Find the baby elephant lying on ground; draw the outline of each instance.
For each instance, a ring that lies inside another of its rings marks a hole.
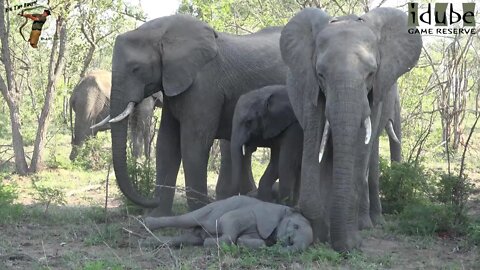
[[[146,217],[145,222],[146,226],[151,230],[168,227],[173,227],[193,230],[186,234],[175,237],[161,238],[160,241],[171,245],[189,244],[193,245],[214,246],[218,243],[236,244],[254,248],[273,245],[278,242],[288,251],[303,250],[311,244],[313,240],[312,230],[309,221],[297,211],[287,206],[264,202],[255,198],[240,195],[211,203],[197,210],[180,216],[164,217]]]

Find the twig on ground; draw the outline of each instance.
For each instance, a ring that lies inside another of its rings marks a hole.
[[[105,223],[108,224],[108,218],[107,214],[108,204],[108,199],[109,177],[111,168],[111,164],[110,163],[108,168],[105,187],[106,188],[105,195],[105,204],[104,208],[105,214]]]

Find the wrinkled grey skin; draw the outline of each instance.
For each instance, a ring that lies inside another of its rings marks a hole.
[[[193,229],[193,232],[176,237],[168,238],[161,238],[162,242],[169,243],[173,245],[186,244],[192,244],[208,246],[215,246],[220,243],[244,245],[253,248],[268,246],[280,242],[286,251],[297,251],[306,249],[313,242],[313,235],[311,227],[307,219],[294,209],[286,206],[266,202],[247,196],[240,195],[211,203],[194,211],[180,216],[164,217],[146,217],[145,224],[151,231],[161,228],[172,227],[186,229]]]
[[[341,252],[352,250],[361,244],[358,227],[366,227],[382,213],[370,211],[360,211],[360,206],[365,204],[363,195],[369,184],[365,181],[373,147],[380,132],[386,126],[381,124],[390,108],[385,107],[396,80],[402,75],[410,70],[417,62],[422,48],[421,36],[407,33],[407,16],[404,12],[391,8],[377,8],[360,17],[348,16],[336,21],[320,9],[306,8],[295,15],[283,29],[280,44],[282,56],[289,69],[287,76],[287,88],[294,112],[304,131],[304,140],[299,205],[302,212],[312,223],[315,239],[321,241],[330,241],[334,249]],[[330,131],[322,161],[319,163],[319,151],[327,119],[330,124]],[[367,140],[367,120],[369,116],[371,120],[371,139]]]
[[[97,132],[111,129],[108,123],[100,127],[92,129],[90,127],[99,122],[109,115],[111,84],[111,73],[103,70],[95,70],[90,72],[83,77],[74,89],[70,98],[70,120],[72,127],[72,149],[70,155],[70,160],[75,160],[78,154],[78,150],[89,136],[96,136]],[[150,142],[152,133],[151,120],[155,106],[162,107],[161,97],[161,93],[156,93],[155,96],[145,98],[135,109],[130,118],[130,129],[133,147],[132,148],[133,156],[139,158],[142,154],[143,149],[146,157],[150,156]],[[72,109],[75,113],[75,122],[72,121]]]
[[[112,64],[112,86],[110,116],[115,117],[125,110],[130,101],[136,103],[160,88],[164,95],[164,106],[156,145],[157,157],[156,181],[157,187],[154,198],[145,198],[133,186],[127,172],[125,152],[127,125],[125,120],[112,124],[113,161],[117,182],[122,193],[133,202],[147,208],[155,208],[151,215],[171,215],[172,204],[179,165],[182,160],[185,176],[189,209],[197,209],[208,203],[207,192],[207,165],[210,148],[215,138],[230,140],[231,124],[234,108],[239,96],[249,91],[268,85],[285,83],[286,67],[281,59],[279,47],[280,28],[269,28],[249,35],[239,36],[216,32],[207,24],[187,15],[178,14],[149,21],[135,30],[117,36],[115,43]],[[228,196],[227,191],[231,171],[217,182],[217,200]],[[245,179],[246,185],[241,187],[242,195],[255,188],[253,183]],[[231,166],[230,153],[221,153],[227,160],[227,168]],[[229,147],[225,151],[230,151]]]
[[[247,155],[243,155],[241,146],[245,145],[245,149],[253,147],[269,147],[271,151],[270,161],[259,183],[257,196],[262,200],[272,202],[272,185],[279,178],[279,202],[292,206],[296,202],[300,180],[300,172],[303,142],[303,132],[294,114],[284,85],[272,85],[255,90],[241,96],[237,103],[233,117],[231,143],[232,165],[233,172],[232,179],[232,188],[238,192],[245,164],[250,162]]]

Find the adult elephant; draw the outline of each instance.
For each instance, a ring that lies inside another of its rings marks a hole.
[[[330,241],[336,251],[347,251],[359,246],[361,240],[357,228],[371,225],[371,219],[367,211],[359,212],[361,194],[366,194],[367,184],[365,180],[374,142],[384,127],[381,123],[389,110],[383,104],[387,103],[396,80],[414,66],[418,60],[422,46],[421,36],[408,33],[406,13],[392,8],[375,8],[361,17],[350,16],[339,19],[333,18],[320,9],[306,8],[295,15],[283,29],[280,44],[282,56],[289,69],[287,76],[288,93],[295,113],[304,131],[304,140],[299,205],[304,215],[312,222],[315,238],[321,241]]]
[[[110,125],[105,121],[101,121],[109,116],[110,104],[111,80],[111,72],[103,70],[95,70],[86,74],[75,87],[70,98],[70,123],[72,131],[72,149],[70,155],[70,160],[75,160],[78,155],[78,150],[84,143],[87,138],[91,136],[95,136],[98,132],[110,129]],[[133,155],[136,157],[142,156],[142,149],[147,157],[150,153],[150,138],[152,133],[151,120],[155,106],[162,107],[161,96],[161,92],[151,97],[145,98],[137,108],[130,118],[131,124],[130,129],[133,147],[132,148]],[[75,121],[73,122],[73,113],[75,111]]]
[[[207,203],[207,165],[210,148],[214,139],[229,139],[234,108],[239,96],[251,90],[272,84],[285,84],[286,67],[281,58],[279,44],[281,28],[277,27],[264,29],[256,33],[240,36],[216,32],[207,24],[190,16],[178,14],[152,20],[133,30],[118,36],[115,41],[112,64],[113,75],[110,114],[116,117],[111,120],[112,132],[113,161],[118,185],[125,196],[135,203],[148,208],[155,208],[151,215],[171,215],[176,179],[181,159],[183,163],[187,191],[188,205],[191,210],[199,208]],[[138,103],[145,97],[153,93],[157,89],[161,89],[164,95],[164,106],[156,145],[157,155],[157,187],[154,198],[145,198],[133,186],[127,174],[126,159],[126,134],[128,122],[122,118]],[[231,172],[217,182],[217,199],[226,197]],[[241,193],[245,193],[254,187],[250,181],[243,181],[249,185],[242,187]],[[228,164],[230,155],[224,151],[222,155]]]

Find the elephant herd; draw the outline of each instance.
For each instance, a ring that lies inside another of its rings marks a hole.
[[[208,24],[190,16],[177,14],[152,20],[133,30],[117,36],[113,52],[109,114],[96,118],[110,120],[114,169],[119,188],[126,197],[138,205],[152,209],[147,220],[152,228],[169,226],[194,227],[192,223],[181,223],[197,214],[208,222],[222,220],[225,235],[229,235],[232,220],[242,224],[230,211],[240,208],[256,217],[256,223],[268,222],[260,219],[271,219],[270,214],[257,215],[254,209],[271,207],[235,195],[248,193],[256,188],[251,176],[250,157],[256,147],[271,147],[271,160],[259,183],[257,197],[264,201],[272,201],[272,185],[279,178],[279,201],[290,212],[294,205],[308,221],[293,227],[311,227],[311,241],[329,242],[335,251],[344,252],[359,247],[361,240],[358,231],[383,222],[379,194],[379,136],[384,128],[390,137],[391,160],[400,160],[400,112],[397,79],[416,65],[422,48],[421,35],[408,33],[407,14],[394,8],[376,8],[361,16],[351,15],[334,18],[318,8],[305,8],[297,13],[285,26],[266,28],[248,35],[234,35],[215,31]],[[126,159],[128,119],[144,100],[159,91],[163,94],[163,107],[156,145],[156,189],[153,198],[144,197],[134,187],[128,176]],[[207,198],[207,166],[209,151],[214,139],[222,139],[222,166],[216,189],[216,199],[234,202],[236,207],[218,213]],[[177,174],[182,160],[184,169],[188,206],[192,212],[176,219],[171,217]],[[245,224],[249,229],[256,228],[257,240],[242,239],[237,232],[231,241],[262,245],[278,231],[284,214],[280,216],[273,227],[262,233],[262,225]],[[200,233],[192,238],[204,244],[208,242]],[[286,245],[294,245],[290,235]]]

